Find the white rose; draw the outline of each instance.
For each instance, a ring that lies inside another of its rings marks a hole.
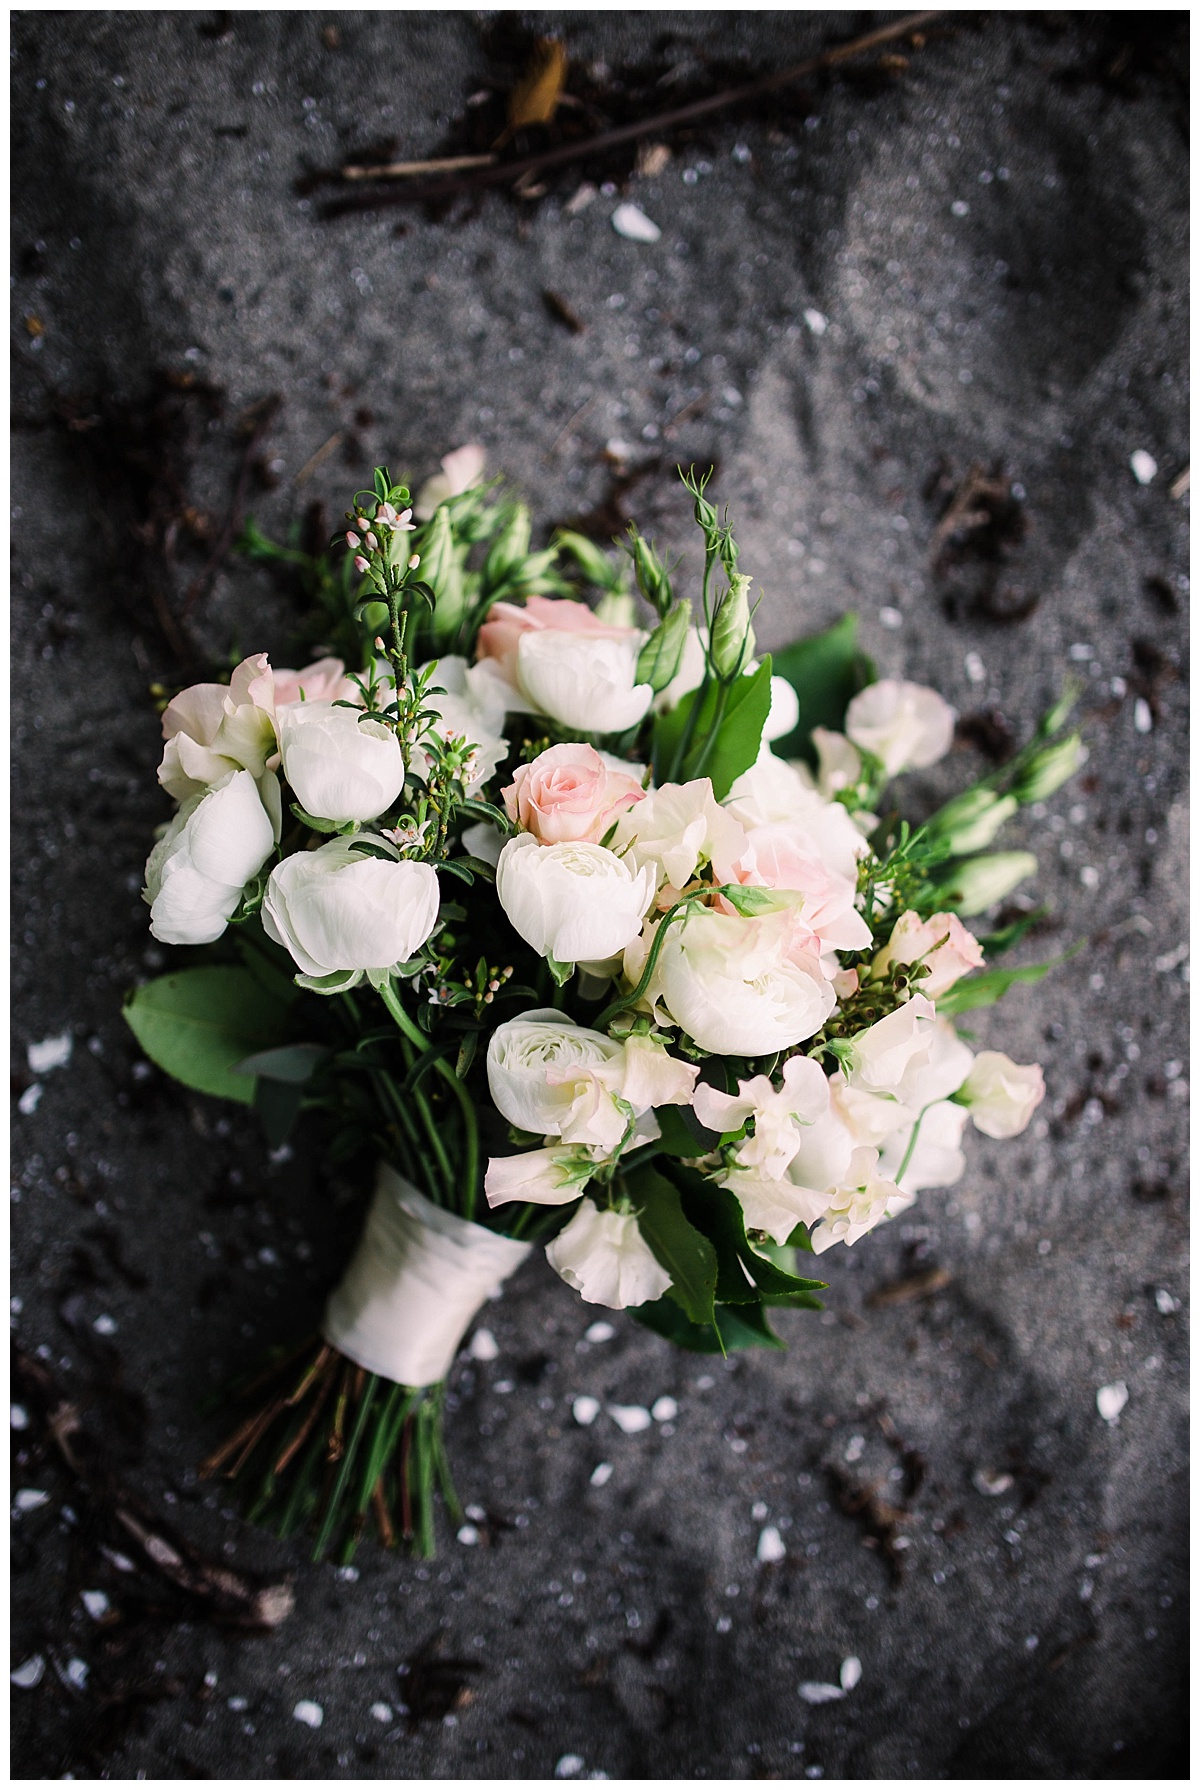
[[[936,691],[904,680],[885,679],[868,686],[851,701],[846,712],[845,732],[853,744],[879,758],[888,776],[894,776],[909,768],[927,768],[946,754],[952,742],[956,712]]]
[[[623,1064],[624,1050],[621,1043],[576,1024],[555,1010],[534,1010],[499,1026],[493,1034],[487,1050],[487,1075],[492,1100],[502,1116],[524,1131],[576,1143],[615,1148],[626,1131],[627,1119],[612,1098]]]
[[[683,784],[667,784],[653,791],[619,818],[612,845],[639,867],[653,865],[657,883],[664,880],[675,888],[683,888],[702,864],[713,862],[719,880],[731,880],[734,866],[747,850],[745,829],[714,800],[711,779],[703,778]]]
[[[897,1182],[904,1192],[914,1194],[925,1189],[951,1186],[960,1179],[966,1168],[966,1159],[960,1147],[968,1113],[961,1107],[946,1099],[928,1106],[916,1121],[916,1138],[913,1142],[913,1127],[908,1125],[896,1132],[884,1143],[880,1157],[880,1173]]]
[[[671,1278],[643,1239],[635,1214],[600,1209],[587,1197],[567,1225],[546,1248],[547,1259],[556,1272],[587,1301],[618,1310],[656,1300],[672,1285]]]
[[[255,779],[248,770],[231,771],[208,791],[185,802],[152,851],[146,865],[144,898],[151,906],[151,934],[166,944],[204,944],[219,938],[239,903],[245,885],[257,874],[273,849],[277,835]]]
[[[795,916],[785,912],[752,919],[694,910],[683,919],[672,922],[658,962],[654,987],[675,1019],[702,1049],[729,1055],[760,1056],[790,1047],[817,1032],[835,1005],[834,995],[815,958],[795,951]]]
[[[848,1040],[853,1050],[847,1076],[852,1084],[873,1091],[894,1091],[912,1065],[928,1062],[934,1027],[935,1007],[926,997],[918,994],[888,1015]]]
[[[648,867],[636,873],[610,850],[582,841],[543,847],[527,833],[506,842],[496,868],[496,888],[499,901],[515,930],[541,955],[565,964],[611,957],[636,938],[655,891],[654,871]]]
[[[395,731],[379,721],[362,719],[357,711],[322,701],[288,705],[277,715],[284,774],[303,811],[338,824],[375,819],[392,806],[404,786],[405,763]]]
[[[977,1055],[970,1073],[959,1091],[958,1099],[969,1111],[975,1127],[986,1135],[998,1139],[1009,1138],[1023,1132],[1045,1093],[1043,1072],[1039,1064],[1018,1065],[1003,1053],[985,1050]]]
[[[763,826],[786,825],[797,849],[807,850],[833,873],[854,883],[858,861],[869,849],[844,806],[825,800],[800,768],[767,753],[735,781],[723,806],[747,830]]]
[[[541,711],[578,734],[618,734],[636,725],[644,716],[654,695],[650,685],[636,683],[636,667],[642,641],[641,633],[614,639],[545,628],[522,633],[518,642],[517,673],[521,691]]]
[[[271,873],[262,909],[263,925],[270,938],[287,948],[304,977],[318,979],[340,972],[388,970],[411,959],[432,933],[439,911],[439,886],[432,866],[414,861],[386,860],[357,851],[350,840],[333,839],[316,850],[289,855]]]
[[[516,1201],[528,1201],[540,1204],[560,1205],[575,1200],[590,1177],[594,1164],[589,1152],[582,1149],[545,1147],[506,1157],[490,1157],[485,1175],[484,1189],[489,1205],[493,1207]]]
[[[504,698],[498,685],[480,666],[469,666],[465,658],[457,655],[447,655],[436,662],[433,684],[437,692],[427,696],[424,706],[435,711],[437,717],[427,729],[445,743],[453,736],[469,741],[476,749],[473,768],[468,784],[468,793],[474,794],[489,780],[508,752],[508,742],[503,733],[505,710]]]

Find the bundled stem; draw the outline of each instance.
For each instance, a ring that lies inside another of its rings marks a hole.
[[[342,1565],[351,1562],[372,1516],[383,1546],[393,1548],[405,1541],[419,1558],[431,1558],[435,1551],[435,1488],[455,1521],[461,1521],[461,1507],[452,1483],[443,1439],[444,1385],[407,1388],[358,1367],[319,1337],[305,1346],[299,1365],[293,1356],[250,1385],[261,1401],[201,1466],[201,1475],[234,1481],[241,1491],[246,1518],[285,1539],[304,1530],[313,1534],[313,1560],[334,1556]]]

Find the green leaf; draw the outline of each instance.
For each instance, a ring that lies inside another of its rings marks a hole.
[[[757,760],[763,731],[770,708],[772,661],[768,654],[754,673],[740,676],[727,687],[712,681],[684,697],[668,714],[659,718],[654,731],[655,782],[686,781],[706,775],[711,778],[715,799],[723,800],[735,780]]]
[[[300,1111],[304,1093],[300,1086],[264,1078],[254,1084],[254,1107],[260,1119],[269,1148],[277,1149],[287,1141]]]
[[[1070,956],[1072,952],[1058,959],[1013,970],[994,970],[965,978],[937,998],[938,1013],[947,1016],[996,1004],[1013,985],[1030,985],[1038,983]]]
[[[643,1166],[628,1177],[628,1189],[638,1208],[638,1224],[644,1238],[663,1267],[672,1275],[672,1285],[669,1292],[693,1323],[702,1324],[711,1321],[717,1277],[717,1256],[708,1240],[685,1219],[677,1189],[651,1166]]]
[[[850,612],[825,632],[796,641],[775,656],[774,674],[785,678],[795,691],[799,702],[799,719],[796,729],[784,739],[772,742],[772,750],[783,758],[802,756],[813,764],[817,759],[809,737],[815,726],[841,731],[848,703],[877,675],[872,661],[857,645],[857,616]]]
[[[694,1324],[668,1295],[659,1300],[630,1309],[629,1316],[677,1346],[696,1352],[725,1355],[742,1348],[761,1346],[782,1349],[786,1345],[770,1330],[762,1306],[740,1307],[735,1311],[726,1306],[715,1305],[713,1323]]]
[[[562,963],[548,954],[545,960],[555,982],[559,987],[564,986],[571,976],[575,966],[571,963]]]
[[[682,1193],[683,1209],[690,1221],[714,1243],[721,1266],[718,1282],[718,1298],[739,1306],[760,1297],[786,1300],[824,1290],[826,1283],[798,1276],[777,1258],[770,1259],[752,1244],[746,1234],[742,1209],[734,1193],[695,1171],[672,1162],[664,1171]]]
[[[1015,920],[1008,925],[992,933],[980,936],[978,942],[989,959],[1007,951],[1050,914],[1050,906],[1041,906]]]
[[[700,1125],[692,1109],[675,1106],[655,1108],[655,1117],[659,1125],[661,1136],[654,1142],[659,1151],[672,1157],[690,1158],[704,1155],[719,1142],[719,1136]]]
[[[299,1085],[309,1080],[331,1055],[329,1048],[315,1043],[297,1043],[255,1053],[234,1066],[234,1073],[260,1077],[279,1083]]]
[[[132,992],[125,1005],[123,1014],[147,1056],[175,1079],[196,1090],[250,1105],[256,1086],[248,1077],[235,1073],[235,1066],[254,1054],[285,1042],[288,1025],[288,1004],[272,996],[248,969],[231,966],[203,966],[164,976]]]

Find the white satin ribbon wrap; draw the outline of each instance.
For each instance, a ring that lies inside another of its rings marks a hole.
[[[417,1387],[433,1384],[446,1377],[468,1325],[493,1288],[511,1274],[529,1254],[531,1245],[498,1235],[433,1204],[387,1164],[380,1164],[376,1191],[359,1246],[342,1280],[328,1301],[323,1326],[324,1338],[357,1365],[400,1384]]]

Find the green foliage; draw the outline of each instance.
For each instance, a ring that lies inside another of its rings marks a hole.
[[[1012,986],[1037,984],[1083,946],[1083,940],[1073,950],[1057,960],[1010,970],[991,970],[965,978],[937,998],[938,1014],[948,1016],[996,1004]]]
[[[770,709],[772,661],[767,655],[754,673],[738,677],[728,686],[710,680],[683,698],[667,715],[659,717],[654,730],[655,782],[686,781],[706,775],[711,778],[715,798],[722,801],[737,778],[757,760],[763,731]]]
[[[857,616],[850,612],[824,632],[798,640],[774,656],[774,674],[785,678],[797,694],[800,712],[796,729],[784,739],[773,743],[772,749],[782,758],[803,757],[814,765],[817,757],[809,738],[814,727],[842,730],[849,701],[877,677],[873,662],[857,645]]]
[[[665,689],[676,675],[682,660],[691,619],[691,605],[689,599],[680,599],[673,606],[647,640],[640,653],[636,670],[636,682],[649,684],[656,694]]]
[[[202,966],[163,976],[133,991],[125,1003],[124,1016],[147,1056],[173,1078],[198,1091],[248,1104],[254,1100],[255,1083],[237,1067],[259,1052],[275,1047],[286,1041],[290,1004],[271,994],[248,969],[235,966]]]
[[[627,1178],[628,1190],[638,1209],[639,1229],[660,1263],[673,1277],[669,1293],[693,1324],[711,1323],[718,1275],[717,1256],[711,1243],[685,1218],[677,1188],[648,1164],[632,1172]]]
[[[786,1346],[771,1329],[762,1305],[745,1305],[735,1308],[718,1304],[714,1308],[712,1323],[694,1324],[669,1296],[631,1309],[629,1316],[677,1346],[694,1352],[726,1355],[737,1350],[758,1346],[780,1350]]]

